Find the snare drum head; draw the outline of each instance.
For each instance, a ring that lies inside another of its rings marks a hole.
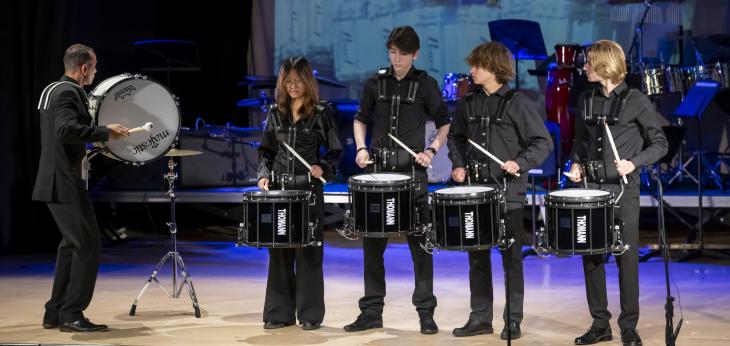
[[[589,189],[565,189],[563,190],[553,191],[548,193],[549,198],[556,200],[577,201],[582,201],[605,200],[610,199],[612,195],[611,192],[601,190]]]
[[[154,125],[150,132],[143,131],[132,133],[128,137],[102,143],[112,157],[128,163],[139,164],[153,160],[162,156],[169,150],[176,141],[180,126],[180,116],[177,101],[167,88],[153,80],[137,76],[120,75],[112,77],[102,82],[92,91],[90,101],[90,112],[98,126],[116,123],[131,129],[142,126],[149,122]]]
[[[475,196],[490,193],[495,191],[495,189],[491,187],[483,186],[454,186],[456,187],[451,187],[439,189],[433,192],[436,195],[447,197],[454,197]]]
[[[393,184],[393,183],[397,184],[406,183],[412,179],[412,177],[404,174],[394,173],[368,173],[364,174],[361,174],[350,177],[353,182],[364,184],[382,185]]]
[[[306,190],[276,190],[264,191],[260,190],[258,191],[248,191],[244,192],[244,195],[249,196],[262,197],[260,198],[271,197],[275,198],[288,197],[296,197],[307,196],[310,192]]]

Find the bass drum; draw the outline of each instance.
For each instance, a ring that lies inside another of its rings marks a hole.
[[[95,147],[101,148],[104,155],[128,164],[141,165],[154,160],[162,156],[177,143],[180,127],[180,114],[179,107],[176,97],[164,86],[153,80],[141,75],[120,74],[102,81],[91,93],[89,99],[89,112],[98,126],[116,123],[129,128],[133,128],[141,126],[148,122],[152,123],[153,127],[149,132],[143,131],[132,133],[127,137],[112,141],[94,143]]]

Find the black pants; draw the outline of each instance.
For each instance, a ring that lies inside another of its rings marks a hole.
[[[621,207],[616,209],[616,217],[624,222],[623,239],[625,244],[629,244],[629,248],[623,255],[615,256],[616,261],[619,271],[619,281],[621,313],[618,320],[619,327],[623,330],[636,328],[639,316],[638,252],[639,222],[639,186],[633,186],[626,190],[620,201]],[[593,319],[593,325],[604,328],[608,326],[611,314],[608,310],[606,283],[606,274],[604,266],[604,255],[595,255],[583,256],[583,262],[587,299],[590,313]],[[618,187],[614,185],[604,185],[596,188],[613,191],[618,194]]]
[[[364,266],[364,276],[365,294],[359,301],[359,306],[362,312],[378,316],[382,315],[386,291],[385,272],[383,255],[388,242],[388,238],[363,238]],[[419,313],[433,313],[437,303],[436,298],[433,293],[433,257],[420,247],[421,238],[408,234],[407,241],[413,263],[415,278],[415,286],[412,297],[412,302]],[[415,193],[416,202],[422,205],[426,205],[428,183],[425,169],[416,169],[416,177],[420,179],[419,189]],[[429,213],[422,209],[421,216],[422,222],[428,222]],[[409,175],[413,172],[400,172]]]
[[[510,315],[512,322],[521,323],[523,316],[524,282],[522,254],[523,236],[523,208],[519,208],[508,211],[509,220],[507,226],[512,233],[515,241],[507,250],[501,251],[506,282],[508,273],[510,289],[508,293],[510,300]],[[469,273],[471,297],[470,301],[471,311],[470,319],[491,323],[493,318],[493,292],[491,262],[491,250],[469,251]],[[503,315],[506,324],[507,318],[507,313],[506,308]]]
[[[311,246],[302,248],[269,248],[269,265],[267,285],[263,317],[263,321],[275,321],[295,324],[297,317],[300,322],[322,322],[325,312],[324,296],[323,261],[323,246]],[[316,181],[313,185],[301,183],[291,186],[287,185],[286,189],[312,189],[316,199],[316,204],[310,207],[310,218],[318,220],[318,226],[315,232],[315,236],[318,240],[323,241],[323,231],[324,211],[323,206],[324,202],[322,185]]]
[[[83,312],[88,306],[92,298],[100,260],[101,247],[99,230],[93,207],[87,193],[85,193],[82,204],[70,204],[46,203],[62,235],[62,239],[58,247],[54,281],[50,300],[45,305],[46,312],[43,320],[50,322],[57,319],[60,323],[77,321],[84,318]]]

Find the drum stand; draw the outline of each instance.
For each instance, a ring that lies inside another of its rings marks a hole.
[[[170,198],[170,209],[171,221],[167,223],[170,230],[170,235],[171,239],[170,243],[171,249],[161,259],[156,266],[147,280],[144,286],[132,304],[129,314],[131,316],[135,315],[138,302],[147,289],[153,281],[171,298],[179,298],[183,286],[186,288],[192,301],[196,319],[201,317],[201,315],[196,294],[186,265],[177,249],[176,236],[177,231],[175,213],[175,182],[177,175],[174,170],[176,164],[171,156],[168,162],[169,172],[163,176],[169,186],[167,193]],[[168,259],[171,259],[172,267],[172,291],[168,291],[156,277]],[[178,286],[178,269],[182,274],[182,281]]]

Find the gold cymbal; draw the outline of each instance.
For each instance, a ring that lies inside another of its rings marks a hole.
[[[164,156],[172,157],[176,157],[189,156],[199,155],[203,153],[202,151],[189,150],[177,149],[173,148],[168,151]]]

